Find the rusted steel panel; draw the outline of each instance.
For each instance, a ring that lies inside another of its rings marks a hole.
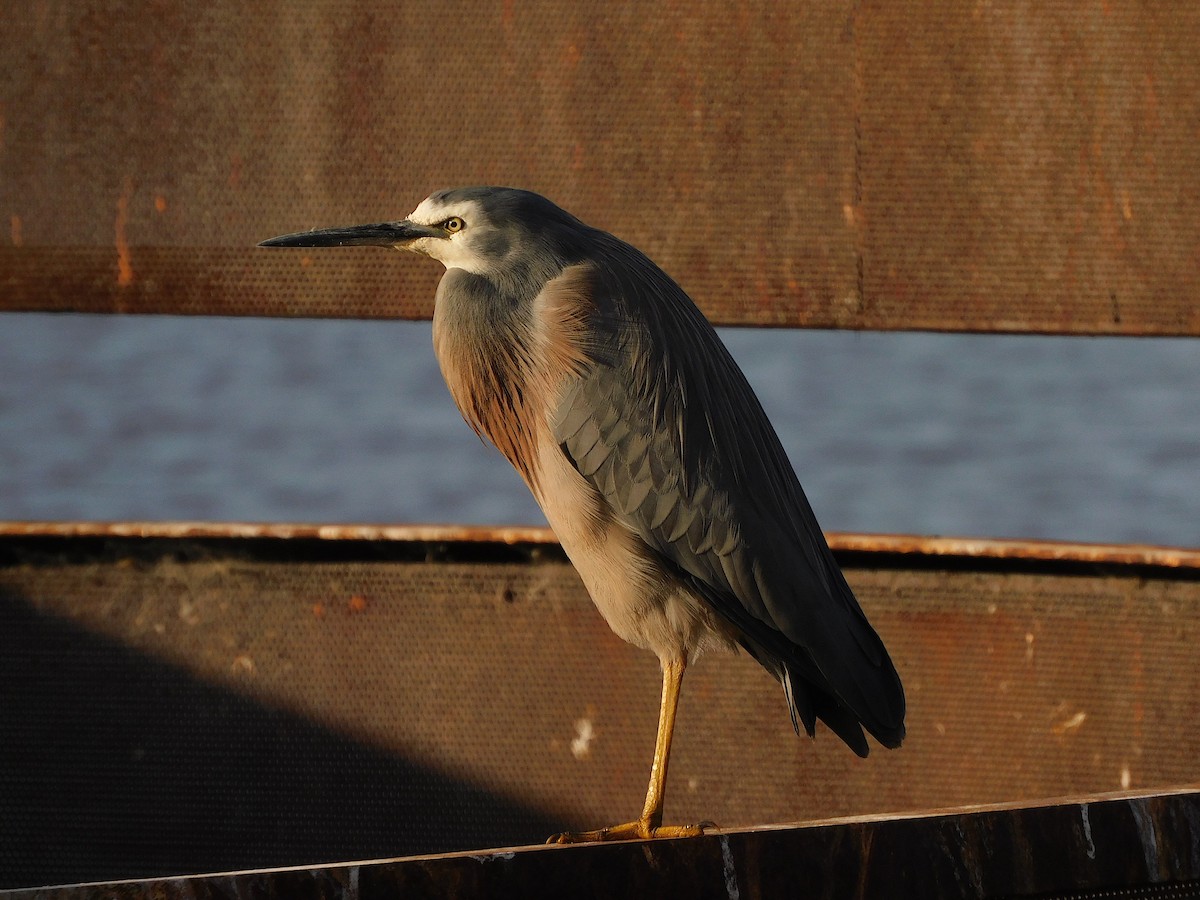
[[[332,539],[317,529],[243,536],[131,537],[110,525],[69,535],[6,533],[0,540],[0,694],[9,763],[0,773],[0,865],[9,886],[390,856],[529,842],[561,828],[592,827],[628,818],[640,808],[653,742],[659,683],[655,660],[611,635],[556,546],[525,532],[504,543],[451,539],[434,529],[421,540]],[[859,760],[823,729],[815,742],[794,737],[778,685],[746,657],[706,656],[688,670],[666,800],[673,821],[714,820],[727,827],[1037,799],[1118,789],[1155,790],[1200,781],[1200,673],[1193,650],[1200,632],[1200,577],[1195,566],[1098,560],[896,553],[893,548],[839,550],[847,575],[892,653],[909,692],[909,736],[903,749]]]
[[[177,900],[223,897],[295,898],[306,897],[368,900],[406,896],[528,900],[543,897],[617,898],[642,897],[720,898],[759,897],[884,898],[1067,898],[1200,897],[1200,794],[1188,793],[1126,798],[1097,797],[1045,807],[983,809],[900,819],[871,819],[813,824],[809,826],[720,832],[690,839],[645,843],[517,848],[444,856],[53,889],[14,893],[11,900],[86,900],[102,898]]]
[[[339,253],[272,254],[254,247],[183,247],[137,246],[126,248],[124,259],[134,275],[121,284],[116,261],[111,247],[22,247],[0,246],[0,310],[65,312],[373,319],[377,318],[426,319],[431,317],[434,294],[442,269],[412,256],[353,248]]]
[[[880,4],[832,0],[759,6],[722,2],[675,8],[549,1],[480,5],[463,0],[406,3],[397,8],[366,2],[159,3],[132,7],[117,0],[46,0],[35,15],[7,20],[0,37],[0,210],[7,234],[0,252],[0,309],[299,316],[427,317],[438,266],[370,251],[321,254],[258,252],[252,244],[279,232],[401,216],[433,188],[465,183],[514,183],[546,193],[591,223],[620,234],[658,259],[718,323],[820,327],[1136,334],[1200,334],[1200,145],[1194,124],[1200,119],[1200,12],[1194,4]]]
[[[941,0],[916,4],[863,3],[855,17],[860,52],[859,155],[865,222],[863,240],[865,323],[909,317],[912,325],[937,328],[959,310],[963,320],[1001,329],[1114,333],[1161,330],[1195,332],[1200,323],[1200,270],[1196,250],[1200,243],[1200,144],[1194,139],[1200,117],[1200,7],[1151,4],[1016,3],[967,5]],[[1180,301],[1158,306],[1160,297],[1176,292]]]

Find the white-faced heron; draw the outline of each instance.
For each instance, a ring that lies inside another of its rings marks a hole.
[[[588,226],[538,194],[509,188],[476,187],[435,192],[402,221],[306,232],[265,240],[264,247],[379,245],[424,254],[445,264],[433,316],[434,347],[447,385],[466,421],[500,450],[525,479],[604,618],[620,638],[658,654],[664,676],[658,732],[645,806],[635,821],[590,832],[555,836],[561,840],[603,840],[696,835],[703,825],[662,826],[665,779],[681,681],[686,665],[707,648],[744,649],[782,683],[794,728],[812,734],[819,718],[861,757],[869,753],[863,727],[886,747],[898,747],[904,736],[905,694],[892,662],[842,575],[782,447],[753,391],[714,330],[683,290],[643,253],[606,232]]]

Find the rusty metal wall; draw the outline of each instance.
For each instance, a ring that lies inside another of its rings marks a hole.
[[[438,266],[390,253],[259,253],[252,244],[278,232],[403,215],[434,187],[495,181],[530,187],[646,249],[721,323],[1075,333],[1200,335],[1200,8],[1192,4],[889,4],[829,0],[778,6],[424,2],[207,3],[43,0],[0,10],[0,309],[301,316],[428,317]],[[442,558],[439,542],[265,540],[7,539],[0,541],[0,688],[5,764],[0,767],[0,886],[396,854],[513,843],[628,818],[640,805],[653,741],[658,684],[655,662],[612,637],[554,548],[521,546]],[[814,744],[792,736],[777,685],[745,658],[702,659],[687,676],[668,796],[668,816],[738,825],[1198,782],[1200,681],[1192,649],[1200,632],[1200,583],[1193,567],[926,558],[850,553],[848,575],[893,652],[910,693],[910,737],[904,749],[859,761],[824,732]]]
[[[1200,334],[1200,6],[1177,3],[886,3],[822,0],[801,4],[581,4],[559,0],[479,4],[464,1],[212,3],[41,0],[4,11],[0,49],[0,308],[318,316],[428,316],[437,265],[368,250],[318,254],[254,252],[253,243],[279,232],[404,215],[431,189],[460,183],[509,182],[547,193],[579,215],[640,245],[665,266],[718,322],[832,327],[1173,334]]]
[[[290,539],[10,537],[0,543],[0,698],[8,763],[0,769],[0,887],[378,857],[535,842],[555,830],[625,821],[640,809],[653,745],[659,685],[656,661],[612,636],[554,545]],[[793,735],[779,686],[746,657],[702,657],[686,677],[666,798],[670,821],[714,820],[725,827],[1078,795],[1127,788],[1146,790],[1200,783],[1200,667],[1200,575],[1194,565],[1175,567],[842,551],[848,578],[889,647],[907,687],[909,736],[903,749],[859,760],[823,728],[814,743]]]

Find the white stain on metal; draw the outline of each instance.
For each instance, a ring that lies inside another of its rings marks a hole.
[[[1087,718],[1087,714],[1083,711],[1079,711],[1068,718],[1053,726],[1052,731],[1056,734],[1060,735],[1075,731],[1083,725]]]
[[[1134,799],[1129,801],[1129,807],[1137,825],[1148,873],[1155,876],[1159,871],[1159,855],[1155,825],[1142,800]]]
[[[507,852],[499,852],[491,854],[474,855],[470,855],[470,859],[480,863],[485,863],[497,861],[506,861],[514,859],[516,855],[515,851],[509,851]]]
[[[356,866],[352,866],[349,870],[348,886],[347,895],[351,900],[356,900],[359,896],[360,872],[360,867]]]
[[[723,867],[723,871],[727,896],[732,900],[740,900],[740,896],[733,856],[727,835],[720,835],[719,840],[721,848]]]
[[[1087,849],[1086,851],[1088,858],[1094,860],[1096,857],[1096,849],[1093,840],[1090,824],[1088,804],[1084,803],[1081,807],[1081,817],[1085,836],[1087,843]]]
[[[571,742],[571,751],[577,760],[585,759],[590,753],[590,745],[595,733],[593,724],[589,718],[582,718],[575,721],[576,736]]]

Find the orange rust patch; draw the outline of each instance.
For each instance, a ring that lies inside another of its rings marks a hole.
[[[133,284],[134,277],[126,231],[129,200],[133,190],[132,179],[126,178],[123,190],[117,201],[117,213],[114,225],[115,229],[115,244],[117,255],[117,263],[118,271],[117,282],[120,287],[127,287]]]

